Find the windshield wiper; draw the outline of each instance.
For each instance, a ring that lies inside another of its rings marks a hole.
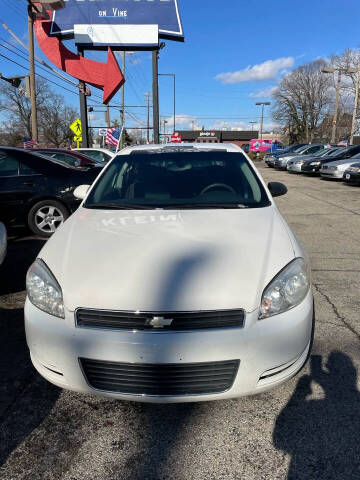
[[[152,210],[158,208],[156,207],[147,205],[133,204],[127,204],[107,203],[97,203],[93,204],[85,204],[84,207],[86,208],[93,209],[97,209],[122,210]]]
[[[216,203],[210,203],[206,204],[202,203],[201,204],[195,203],[190,203],[188,204],[171,204],[163,205],[162,208],[167,209],[243,209],[250,208],[246,205],[242,204]]]

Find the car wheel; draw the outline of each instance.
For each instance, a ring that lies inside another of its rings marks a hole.
[[[63,204],[55,200],[44,200],[34,205],[29,212],[28,217],[28,225],[31,231],[36,235],[44,237],[50,237],[69,216],[69,212]]]

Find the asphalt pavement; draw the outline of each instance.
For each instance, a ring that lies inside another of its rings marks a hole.
[[[277,171],[261,166],[260,170],[267,181],[282,181],[289,187],[288,195],[277,198],[277,204],[297,235],[305,243],[311,258],[317,318],[314,347],[310,361],[300,374],[279,388],[258,396],[226,401],[192,404],[154,405],[115,401],[60,390],[42,379],[31,366],[24,336],[23,312],[25,272],[42,246],[42,241],[33,237],[18,238],[10,241],[8,257],[0,270],[0,480],[226,480],[290,479],[313,480],[360,480],[360,188],[325,180]]]

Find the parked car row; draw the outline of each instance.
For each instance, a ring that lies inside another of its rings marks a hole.
[[[270,167],[280,170],[286,170],[290,173],[301,173],[313,175],[320,175],[325,178],[343,180],[348,183],[360,184],[360,145],[356,145],[347,147],[336,145],[315,144],[311,145],[292,145],[286,153],[270,154],[265,157],[265,163]]]

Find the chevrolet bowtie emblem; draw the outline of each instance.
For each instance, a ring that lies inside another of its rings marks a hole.
[[[154,316],[153,318],[148,320],[148,323],[154,328],[163,328],[172,324],[173,320],[173,319],[161,317],[159,316]]]

